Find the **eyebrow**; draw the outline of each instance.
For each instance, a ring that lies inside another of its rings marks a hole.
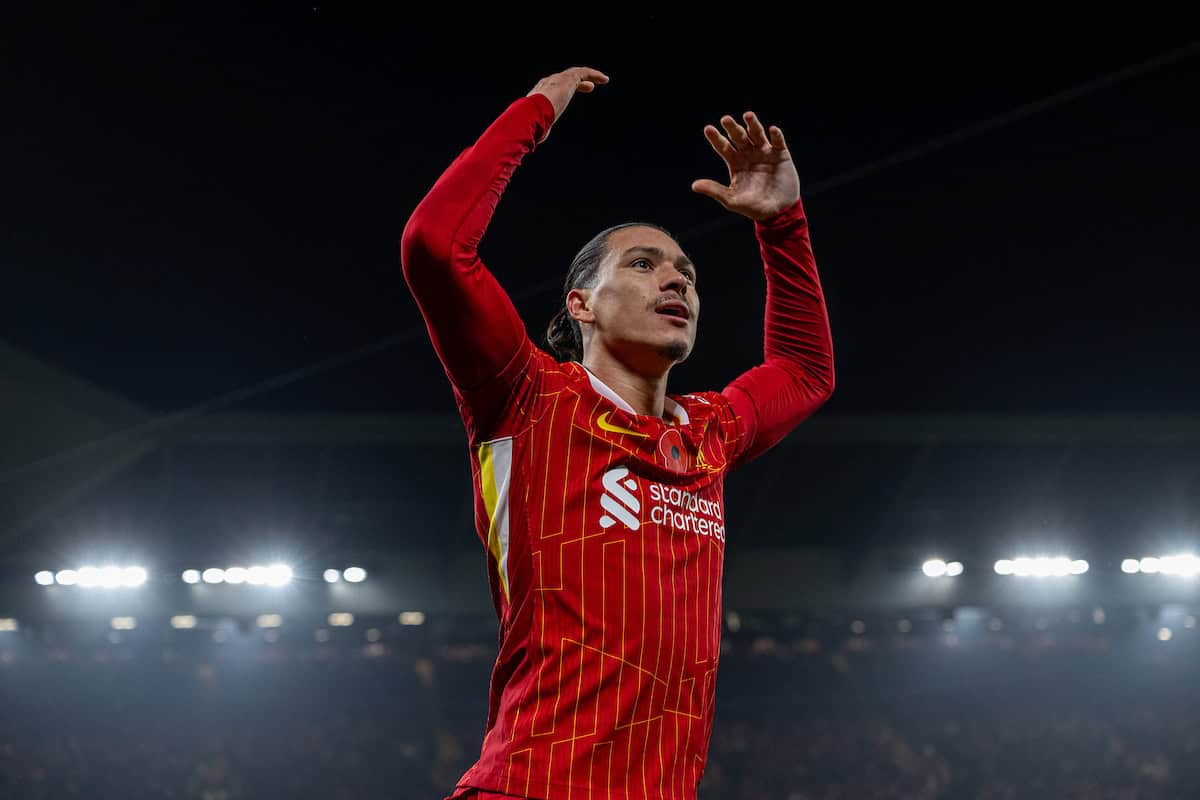
[[[667,260],[666,254],[662,249],[651,246],[635,246],[626,250],[622,257],[623,261],[627,259],[632,255],[638,253],[649,255],[661,261]],[[685,255],[681,255],[675,262],[676,268],[691,267],[695,272],[695,264]]]

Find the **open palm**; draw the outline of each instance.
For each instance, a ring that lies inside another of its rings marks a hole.
[[[755,220],[764,220],[793,205],[800,197],[799,177],[780,129],[774,125],[766,130],[753,112],[743,114],[747,126],[742,127],[729,114],[720,119],[725,135],[712,125],[706,126],[704,130],[707,139],[726,164],[729,174],[729,184],[725,185],[709,179],[700,179],[692,183],[693,191],[711,197],[727,209]]]

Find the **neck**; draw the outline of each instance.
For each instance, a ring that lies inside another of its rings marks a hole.
[[[660,373],[639,371],[633,368],[602,348],[588,348],[582,363],[587,369],[615,392],[633,408],[636,414],[663,417],[669,368]]]

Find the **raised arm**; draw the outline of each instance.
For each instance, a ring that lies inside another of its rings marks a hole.
[[[424,318],[432,343],[452,383],[459,392],[471,392],[497,376],[528,340],[524,326],[507,294],[478,257],[478,246],[515,169],[529,152],[541,143],[576,92],[588,92],[608,78],[590,68],[575,68],[543,78],[526,96],[512,103],[484,132],[472,146],[463,151],[443,173],[410,216],[400,241],[403,273]]]
[[[710,180],[695,181],[693,189],[718,201],[726,208],[754,220],[766,277],[763,363],[740,375],[722,390],[744,425],[739,450],[730,460],[736,467],[767,451],[830,398],[834,387],[833,351],[829,323],[799,188],[799,179],[781,130],[773,125],[767,132],[754,114],[746,112],[744,128],[728,115],[720,120],[728,138],[711,125],[705,128],[707,138],[729,168],[730,184],[726,186]]]

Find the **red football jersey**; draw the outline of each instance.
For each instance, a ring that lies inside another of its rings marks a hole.
[[[770,448],[826,400],[833,388],[832,343],[802,203],[755,224],[767,281],[763,360],[720,391],[667,396],[664,417],[641,415],[580,363],[560,363],[534,345],[509,298],[478,256],[477,246],[518,163],[544,139],[555,110],[543,95],[516,100],[439,178],[407,223],[401,245],[404,272],[450,382],[469,437],[478,534],[486,549],[492,595],[500,625],[500,646],[491,681],[489,711],[480,758],[458,784],[529,798],[694,798],[703,771],[711,729],[721,627],[721,591],[726,530],[722,491],[725,474]]]
[[[667,398],[669,420],[635,414],[630,406],[578,363],[561,364],[529,345],[493,385],[471,396],[463,411],[470,417],[480,407],[498,407],[490,439],[472,444],[477,526],[488,551],[492,594],[502,622],[501,645],[492,680],[489,720],[481,758],[461,782],[528,797],[569,796],[568,787],[606,797],[694,797],[707,753],[720,642],[722,572],[725,535],[722,484],[729,461],[738,451],[743,431],[727,399],[717,392]]]

